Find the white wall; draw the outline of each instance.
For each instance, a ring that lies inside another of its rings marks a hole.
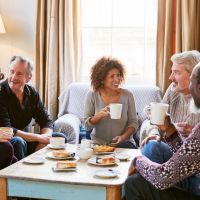
[[[11,57],[14,55],[19,55],[30,58],[32,60],[34,60],[34,42],[35,28],[36,6],[36,0],[0,0],[0,13],[4,22],[6,30],[6,34],[0,34],[0,65],[1,71],[7,75],[8,71],[7,66]]]

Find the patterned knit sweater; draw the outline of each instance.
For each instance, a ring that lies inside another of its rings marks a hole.
[[[158,189],[165,189],[172,186],[178,182],[192,175],[200,173],[200,122],[193,130],[192,134],[183,142],[178,132],[174,132],[166,141],[170,146],[173,152],[173,156],[164,164],[158,164],[151,161],[144,156],[137,157],[135,161],[137,170],[141,175]]]

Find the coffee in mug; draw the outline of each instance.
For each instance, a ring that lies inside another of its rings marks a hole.
[[[163,125],[165,120],[166,115],[169,107],[169,104],[163,103],[152,102],[150,105],[151,105],[151,111],[150,120],[152,124],[161,125]]]
[[[113,103],[109,105],[110,113],[110,118],[113,119],[120,119],[121,117],[122,108],[122,104],[118,103]]]

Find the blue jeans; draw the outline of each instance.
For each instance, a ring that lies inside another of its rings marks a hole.
[[[34,152],[36,147],[38,144],[38,142],[26,142],[23,138],[16,136],[14,136],[10,141],[13,146],[15,155],[16,156],[18,160],[20,160]],[[65,138],[65,142],[66,144],[67,140],[66,136],[62,133],[60,133],[54,132],[53,134],[52,132],[52,137],[63,137]]]
[[[151,140],[146,144],[145,144],[143,148],[141,150],[142,154],[144,155],[152,161],[161,164],[169,160],[172,156],[173,155],[169,147],[166,143],[162,142],[158,142],[155,140]],[[192,193],[196,195],[200,196],[200,176],[194,175],[190,177],[185,179],[182,181],[176,184],[175,187]]]
[[[169,147],[166,143],[162,142],[158,142],[155,140],[150,140],[149,142],[142,147],[141,151],[143,155],[144,155],[152,161],[157,163],[161,164],[169,160],[172,156],[173,155]]]
[[[117,147],[118,148],[124,148],[137,149],[137,147],[131,142],[127,140],[128,141],[124,141],[118,144]]]

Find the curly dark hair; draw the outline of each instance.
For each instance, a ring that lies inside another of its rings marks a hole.
[[[122,82],[124,80],[125,72],[125,68],[122,64],[121,62],[116,59],[109,57],[102,57],[92,66],[91,71],[91,77],[90,75],[91,83],[92,88],[93,86],[94,91],[96,91],[102,87],[103,87],[103,83],[102,83],[106,77],[109,71],[115,68],[119,71],[121,78]]]

